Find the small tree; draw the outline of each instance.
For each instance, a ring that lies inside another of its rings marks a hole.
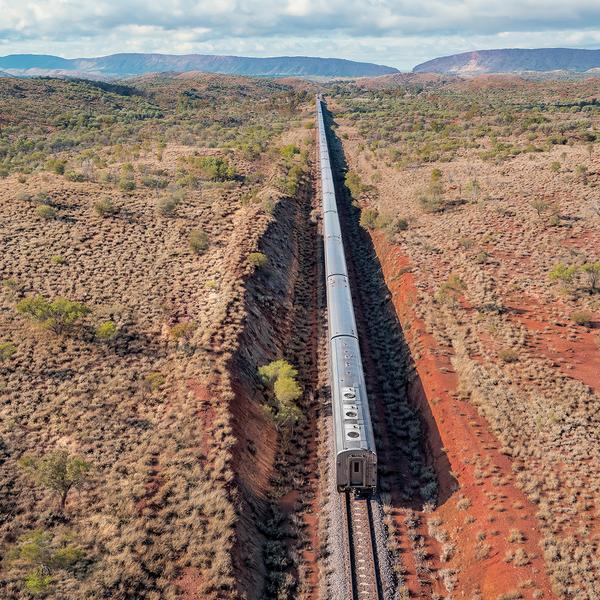
[[[590,291],[593,292],[597,291],[600,280],[600,260],[592,263],[585,263],[582,267],[582,271],[586,274]]]
[[[16,308],[18,312],[27,316],[37,322],[43,327],[52,331],[57,334],[61,334],[70,331],[77,322],[92,311],[84,304],[59,297],[51,301],[40,295],[37,295],[23,300],[17,304]]]
[[[19,462],[20,466],[28,473],[35,482],[55,492],[59,500],[59,509],[63,513],[66,503],[68,494],[72,489],[81,487],[88,477],[90,466],[87,462],[76,456],[70,456],[66,450],[58,450],[40,458],[27,456],[22,458]]]
[[[547,211],[550,207],[549,203],[543,199],[537,199],[533,201],[532,200],[531,205],[537,213],[538,217],[541,218],[543,213]]]

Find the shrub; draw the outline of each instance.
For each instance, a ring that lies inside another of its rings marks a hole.
[[[577,266],[569,266],[559,261],[552,269],[549,273],[549,279],[556,281],[560,281],[566,284],[571,284],[577,271]]]
[[[589,288],[591,292],[595,292],[598,288],[598,284],[600,281],[600,260],[592,263],[585,263],[582,267],[582,271],[586,274]]]
[[[157,391],[164,385],[166,381],[164,376],[159,372],[150,372],[145,378],[145,382],[147,387],[152,391]]]
[[[555,173],[557,173],[560,171],[561,167],[561,166],[560,162],[556,161],[553,161],[550,166],[551,171]]]
[[[408,220],[404,218],[397,218],[392,221],[389,227],[391,233],[398,233],[407,230],[409,226]]]
[[[284,146],[279,149],[280,154],[286,159],[292,159],[296,155],[300,153],[300,149],[294,144],[291,144]]]
[[[46,162],[46,169],[57,174],[62,175],[65,173],[66,160],[63,160],[54,158],[50,159]]]
[[[531,207],[537,212],[537,216],[541,218],[542,214],[547,211],[550,207],[550,203],[542,199],[536,199],[530,203]]]
[[[191,322],[183,322],[175,325],[170,329],[170,335],[175,341],[184,340],[186,341],[190,339],[192,335],[196,328],[196,324]]]
[[[519,356],[518,352],[512,349],[503,349],[498,352],[498,355],[501,360],[506,363],[513,363],[519,361]]]
[[[348,171],[345,176],[345,184],[350,192],[352,199],[357,200],[359,199],[363,191],[363,186],[361,182],[360,176],[354,171]]]
[[[114,322],[109,320],[102,323],[97,326],[95,332],[96,338],[103,341],[107,341],[111,340],[115,338],[117,334],[117,327]]]
[[[457,302],[459,296],[466,289],[466,285],[462,279],[458,276],[453,274],[449,276],[446,282],[440,286],[437,294],[437,298],[440,302],[453,304]]]
[[[264,384],[267,385],[271,384],[280,377],[296,378],[299,372],[289,363],[283,359],[279,359],[261,367],[258,370],[259,377]]]
[[[95,203],[94,207],[95,213],[102,217],[115,216],[119,211],[119,207],[115,206],[111,198],[106,197]]]
[[[445,206],[443,198],[439,195],[431,194],[423,194],[418,197],[418,202],[424,212],[429,213],[433,213],[442,212]]]
[[[36,212],[38,216],[45,220],[49,220],[57,218],[57,212],[54,208],[46,204],[42,204],[36,207]]]
[[[296,380],[298,373],[296,369],[285,360],[278,360],[258,368],[259,377],[263,383],[272,389],[274,397],[271,403],[265,407],[267,412],[279,428],[283,429],[287,432],[293,432],[293,427],[302,420],[303,416],[302,412],[295,402],[302,395],[302,391]]]
[[[0,342],[0,362],[6,361],[10,359],[16,353],[17,349],[14,343],[10,342]]]
[[[571,313],[570,318],[575,324],[580,325],[590,326],[593,320],[593,315],[588,311],[578,311]]]
[[[191,230],[189,240],[190,247],[194,253],[199,254],[203,254],[208,249],[209,245],[209,241],[208,236],[205,231],[201,230]]]
[[[260,252],[253,252],[248,255],[248,261],[250,264],[258,269],[264,268],[268,263],[268,257],[264,253]]]
[[[370,208],[366,208],[361,211],[360,220],[360,225],[369,230],[374,230],[377,226],[377,220],[379,216],[379,212],[375,209]]]
[[[126,177],[122,177],[119,181],[119,189],[124,192],[130,192],[134,190],[135,190],[136,186],[135,182],[133,179]]]
[[[231,166],[227,160],[221,157],[209,156],[200,157],[192,156],[183,159],[184,164],[190,169],[192,175],[198,175],[202,178],[214,181],[222,181],[233,180],[236,176],[235,169]]]
[[[52,255],[51,260],[52,264],[57,265],[62,265],[66,263],[66,259],[60,255]]]
[[[30,569],[25,578],[25,588],[33,594],[42,594],[47,592],[54,579],[51,573],[58,569],[67,569],[74,566],[78,562],[85,558],[85,553],[79,546],[73,543],[72,536],[67,534],[61,535],[55,535],[40,528],[21,536],[18,540],[15,548],[11,551],[9,556],[13,564]]]
[[[66,172],[64,176],[68,181],[77,182],[84,182],[86,179],[83,173],[78,172],[71,170]]]
[[[180,195],[176,194],[170,194],[160,198],[157,203],[157,210],[159,214],[166,217],[170,217],[175,215],[177,207],[182,199]]]
[[[38,294],[37,296],[27,298],[18,303],[16,308],[18,312],[27,316],[37,322],[44,328],[59,334],[69,331],[78,321],[91,312],[86,305],[63,298],[59,297],[51,301]]]
[[[59,450],[39,458],[26,456],[19,461],[20,466],[28,473],[35,482],[53,491],[58,496],[60,511],[64,511],[68,495],[71,489],[81,487],[88,477],[90,466],[87,462],[77,456],[71,456],[64,450]]]

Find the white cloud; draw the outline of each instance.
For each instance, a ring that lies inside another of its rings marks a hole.
[[[371,61],[407,68],[427,58],[479,48],[557,46],[597,47],[600,43],[600,0],[594,0],[409,0],[227,0],[68,0],[0,0],[0,54],[24,52],[52,53],[70,57],[99,55],[122,51],[148,51],[172,53],[205,52],[261,56],[288,54],[335,56]]]

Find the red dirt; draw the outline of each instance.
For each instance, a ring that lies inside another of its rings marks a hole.
[[[511,302],[511,308],[519,308],[511,316],[512,320],[516,321],[526,328],[530,334],[531,341],[530,347],[534,356],[542,356],[552,361],[553,365],[561,371],[565,376],[579,380],[590,387],[596,392],[600,392],[600,367],[599,338],[597,330],[600,317],[595,316],[592,327],[579,326],[573,323],[565,324],[556,322],[541,305],[534,300],[521,295],[518,301],[518,306]]]
[[[534,585],[520,590],[524,598],[530,598],[534,588],[544,591],[544,598],[553,598],[539,546],[540,535],[536,519],[536,508],[513,483],[512,461],[499,451],[499,444],[486,422],[472,405],[458,399],[458,381],[451,364],[448,350],[439,347],[434,337],[426,332],[424,322],[416,317],[413,308],[417,292],[415,277],[410,271],[397,275],[399,268],[409,266],[409,261],[398,246],[391,246],[382,234],[372,233],[373,240],[397,313],[413,355],[420,357],[415,360],[418,377],[409,390],[414,401],[421,406],[426,421],[432,418],[440,432],[442,448],[433,443],[434,460],[445,452],[461,489],[435,510],[434,514],[443,520],[442,529],[446,530],[457,549],[454,558],[435,567],[455,569],[458,573],[458,582],[454,594],[468,597],[479,588],[484,599],[496,598],[501,594],[518,590],[520,582],[530,580]],[[503,560],[507,551],[523,548],[532,561],[526,566],[518,567]],[[490,546],[487,557],[477,557],[477,532],[484,532],[487,537],[481,542]],[[514,528],[524,533],[524,543],[511,543],[506,540]],[[445,497],[453,483],[447,476],[440,479],[440,497]],[[456,507],[460,497],[468,498],[472,505],[462,510]],[[420,349],[418,355],[415,349],[417,343]],[[496,477],[504,480],[499,485]]]

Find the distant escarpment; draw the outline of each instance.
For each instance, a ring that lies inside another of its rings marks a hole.
[[[182,55],[122,53],[102,57],[65,59],[60,57],[48,55],[11,55],[0,58],[0,69],[10,74],[20,76],[37,76],[42,75],[84,77],[95,79],[126,77],[161,72],[184,72],[195,71],[235,75],[280,77],[289,76],[312,77],[369,77],[389,74],[399,72],[395,68],[379,65],[334,58],[306,57],[305,56],[260,58],[194,54]]]
[[[420,64],[413,68],[413,72],[418,73],[430,72],[452,74],[471,74],[494,73],[568,71],[581,73],[595,69],[600,69],[600,50],[573,49],[561,48],[544,48],[542,49],[500,49],[475,51],[436,58]]]

